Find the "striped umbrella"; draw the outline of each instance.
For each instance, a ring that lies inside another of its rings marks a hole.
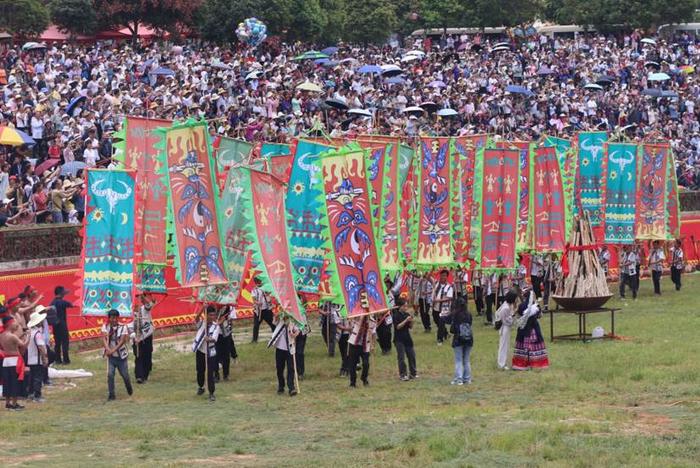
[[[16,146],[20,146],[25,144],[30,145],[34,144],[35,142],[30,136],[25,133],[14,128],[9,127],[5,126],[0,126],[0,145]]]

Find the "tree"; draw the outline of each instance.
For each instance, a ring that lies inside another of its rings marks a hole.
[[[463,27],[468,24],[469,10],[466,2],[458,0],[422,0],[420,4],[419,17],[420,15],[420,23],[426,27],[432,28]]]
[[[97,16],[91,0],[53,0],[49,5],[52,22],[59,27],[60,30],[67,32],[73,35],[90,35],[97,31]]]
[[[321,35],[320,39],[326,44],[334,44],[343,38],[346,19],[347,8],[347,4],[345,0],[320,0],[320,4],[327,17],[327,23],[325,28]]]
[[[12,34],[18,34],[22,36],[37,36],[44,32],[49,24],[49,16],[47,8],[38,0],[0,0],[0,29]]]
[[[540,0],[474,0],[471,4],[472,13],[471,25],[481,27],[496,27],[503,26],[510,27],[534,21],[541,11],[541,4]]]
[[[395,7],[394,3],[388,0],[355,0],[348,4],[347,14],[345,28],[345,38],[351,41],[361,43],[380,43],[386,40],[392,32],[394,32],[398,24]]]
[[[193,24],[197,11],[203,4],[205,0],[94,0],[95,8],[98,13],[98,20],[101,25],[114,27],[127,26],[135,39],[138,35],[138,29],[141,24],[147,24],[157,28],[176,32],[176,25],[180,24],[189,26]]]
[[[291,39],[297,39],[303,41],[314,41],[320,38],[327,26],[328,22],[327,12],[321,8],[321,4],[319,0],[293,0],[292,5],[292,14],[288,19],[289,23],[289,27],[287,36]]]

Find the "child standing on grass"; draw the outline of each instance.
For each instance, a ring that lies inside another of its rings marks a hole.
[[[416,358],[413,341],[410,333],[413,323],[413,316],[407,310],[406,301],[402,298],[398,297],[396,300],[396,306],[392,312],[394,327],[395,327],[394,340],[397,352],[398,367],[401,381],[406,381],[417,378]],[[407,371],[405,357],[407,357],[409,366]]]
[[[472,318],[467,309],[467,304],[464,298],[456,298],[454,306],[454,312],[450,331],[453,335],[452,346],[454,353],[455,374],[451,384],[458,385],[470,384],[472,380],[470,359],[470,355],[473,345]]]
[[[192,348],[196,355],[196,371],[198,388],[197,395],[204,395],[204,391],[205,369],[206,371],[206,378],[210,401],[215,401],[215,372],[217,369],[216,349],[215,345],[220,333],[220,329],[217,319],[217,311],[215,307],[210,305],[206,310],[206,318],[202,318],[202,312],[200,311],[195,319],[197,326],[197,330]]]
[[[128,349],[127,345],[129,338],[129,332],[127,326],[119,323],[119,311],[112,309],[107,313],[108,321],[103,327],[103,338],[104,354],[108,359],[108,401],[116,400],[114,383],[115,371],[118,371],[122,378],[129,396],[133,395],[133,390],[130,379],[128,369]]]

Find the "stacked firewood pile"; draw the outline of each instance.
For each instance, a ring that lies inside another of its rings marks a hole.
[[[610,295],[605,273],[598,257],[598,251],[592,229],[589,214],[584,211],[584,215],[575,219],[570,239],[570,244],[567,256],[569,271],[568,276],[563,279],[563,285],[558,285],[557,290],[563,297],[597,297]]]

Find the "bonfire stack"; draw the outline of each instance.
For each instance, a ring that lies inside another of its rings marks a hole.
[[[570,247],[567,255],[569,274],[564,280],[563,289],[558,287],[556,291],[562,291],[562,297],[597,297],[610,295],[605,273],[600,263],[590,220],[588,213],[584,211],[584,215],[575,219],[571,236]]]

